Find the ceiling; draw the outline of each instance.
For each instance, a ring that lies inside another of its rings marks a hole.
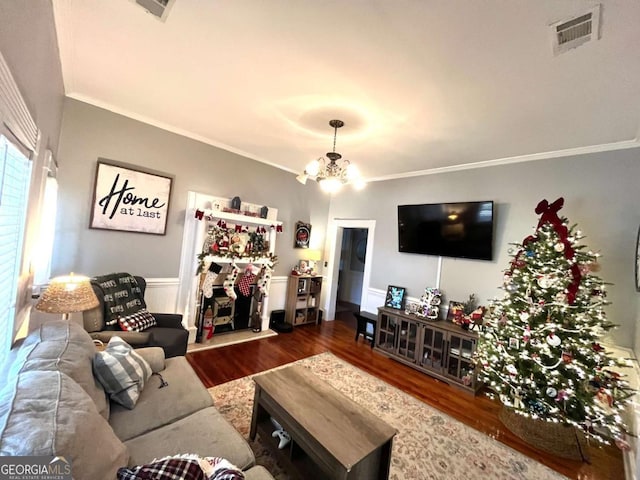
[[[332,117],[346,122],[338,134],[336,150],[358,166],[365,178],[375,180],[479,166],[638,146],[640,114],[640,1],[602,0],[600,38],[556,56],[551,47],[551,24],[582,14],[597,2],[570,0],[175,0],[164,23],[130,0],[53,0],[66,95],[299,174],[307,163],[331,150],[333,141]]]

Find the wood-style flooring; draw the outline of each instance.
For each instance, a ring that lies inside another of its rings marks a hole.
[[[207,387],[213,386],[266,370],[310,356],[328,351],[359,368],[402,390],[420,400],[540,462],[570,478],[585,480],[590,479],[607,480],[624,479],[624,470],[621,452],[615,446],[599,447],[589,446],[590,463],[568,460],[550,455],[533,448],[508,431],[498,419],[500,404],[481,393],[474,396],[388,358],[372,350],[369,344],[360,337],[359,342],[354,342],[355,328],[348,313],[342,320],[324,322],[319,326],[313,325],[296,327],[293,332],[259,340],[187,354],[187,359]]]

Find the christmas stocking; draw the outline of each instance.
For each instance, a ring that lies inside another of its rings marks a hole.
[[[272,274],[272,266],[269,264],[265,264],[263,268],[261,276],[257,283],[258,291],[263,294],[265,297],[268,296],[268,292],[271,278]]]
[[[249,264],[245,270],[243,276],[239,282],[239,289],[242,294],[247,298],[250,294],[250,285],[254,282],[257,277],[257,275],[260,271],[259,267],[254,266],[253,264]]]
[[[221,271],[221,267],[213,261],[208,268],[204,279],[202,288],[205,298],[211,298],[213,295],[213,285],[218,273]]]
[[[223,283],[223,287],[225,292],[227,296],[233,300],[237,300],[237,294],[235,293],[234,286],[240,270],[233,262],[231,265],[231,272],[227,276]]]

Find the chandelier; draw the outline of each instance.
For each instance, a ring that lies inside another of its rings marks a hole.
[[[337,133],[337,129],[344,126],[344,122],[338,119],[329,121],[329,125],[334,128],[334,132],[333,151],[326,153],[327,161],[323,156],[306,165],[304,172],[295,178],[301,183],[305,185],[308,178],[315,179],[319,184],[321,189],[327,193],[336,193],[346,184],[350,184],[357,190],[363,189],[366,183],[362,180],[356,167],[347,160],[343,160],[342,164],[336,163],[342,158],[342,154],[335,152]]]

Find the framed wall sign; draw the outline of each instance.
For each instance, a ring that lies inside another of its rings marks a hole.
[[[393,308],[394,309],[403,310],[405,305],[405,296],[406,288],[402,287],[393,286],[389,285],[387,291],[385,302],[385,307]]]
[[[91,214],[90,228],[135,232],[162,235],[166,234],[166,229],[172,183],[173,177],[145,170],[138,167],[99,158],[97,163]]]
[[[310,237],[311,225],[309,224],[298,221],[296,224],[294,235],[294,248],[309,248],[309,241]]]

